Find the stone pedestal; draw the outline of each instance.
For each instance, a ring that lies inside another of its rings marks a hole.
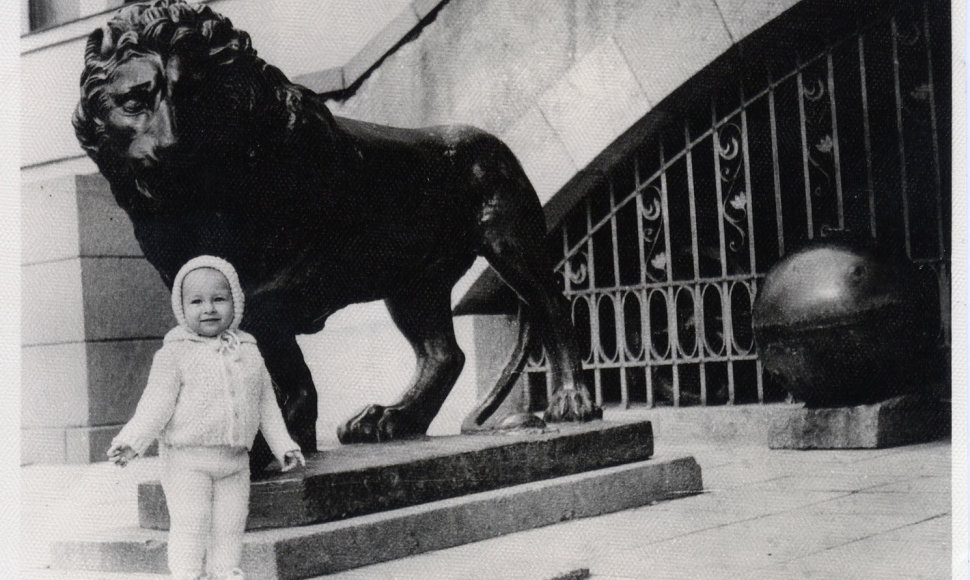
[[[799,408],[774,418],[769,431],[769,447],[773,449],[826,449],[881,448],[930,441],[940,438],[949,432],[950,420],[949,405],[933,399],[915,396],[903,396],[872,404],[847,407],[823,408]]]
[[[653,455],[652,425],[649,421],[622,424],[598,421],[585,424],[564,424],[543,430],[424,438],[378,444],[345,445],[310,456],[306,470],[271,475],[252,482],[247,529],[283,528],[331,521],[561,476],[645,460]],[[158,481],[139,485],[139,524],[147,529],[168,529],[169,522],[165,496]]]

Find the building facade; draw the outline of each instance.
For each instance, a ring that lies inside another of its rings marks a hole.
[[[209,4],[249,32],[260,55],[296,81],[325,94],[335,115],[406,127],[460,122],[479,126],[501,137],[519,158],[546,208],[550,248],[584,348],[588,378],[598,401],[607,405],[757,404],[784,399],[761,373],[748,320],[759,279],[778,258],[806,241],[843,229],[872,238],[915,263],[935,300],[926,313],[938,322],[941,360],[948,360],[950,255],[949,10],[947,3],[929,1],[697,0],[658,3],[627,0],[422,0],[286,2],[211,0]],[[22,284],[24,297],[22,345],[22,462],[83,462],[100,460],[109,441],[134,410],[154,351],[173,320],[163,282],[141,256],[127,218],[74,138],[69,119],[76,103],[85,37],[122,3],[116,0],[24,0],[22,11]],[[320,334],[300,339],[321,396],[320,438],[332,438],[336,424],[366,402],[391,402],[411,374],[411,351],[394,328],[381,303],[342,310]],[[478,262],[452,294],[459,311],[475,314],[455,321],[459,342],[468,355],[467,367],[431,432],[451,434],[500,366],[501,352],[514,336],[507,297],[484,263]],[[536,355],[516,396],[538,409],[548,396],[541,357]]]

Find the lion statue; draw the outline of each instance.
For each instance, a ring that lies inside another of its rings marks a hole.
[[[533,187],[510,150],[494,136],[466,125],[403,129],[332,116],[320,95],[289,81],[281,71],[258,57],[248,34],[208,7],[175,0],[159,0],[125,7],[87,38],[79,101],[72,121],[80,144],[108,180],[117,203],[129,214],[142,252],[169,287],[182,263],[199,254],[218,254],[236,265],[247,297],[247,315],[241,326],[256,337],[278,394],[288,428],[305,452],[316,450],[317,395],[295,335],[321,331],[329,315],[349,304],[383,299],[394,322],[414,349],[418,361],[411,385],[395,405],[370,405],[337,429],[340,442],[376,442],[424,434],[463,368],[464,356],[454,337],[449,291],[477,257],[482,255],[521,299],[519,341],[499,380],[463,424],[463,431],[479,429],[507,395],[526,358],[533,331],[546,349],[555,385],[546,420],[587,420],[602,414],[583,385],[577,343],[545,249],[545,219]]]

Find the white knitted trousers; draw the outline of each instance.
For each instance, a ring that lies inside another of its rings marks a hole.
[[[248,511],[250,487],[249,457],[246,448],[220,447],[196,447],[176,448],[161,446],[160,452],[166,464],[162,482],[170,517],[170,528],[168,544],[168,564],[174,579],[188,579],[201,577],[206,568],[210,578],[228,577],[240,567],[243,539]]]

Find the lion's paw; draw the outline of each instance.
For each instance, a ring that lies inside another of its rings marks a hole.
[[[359,443],[377,443],[424,434],[428,425],[420,425],[410,419],[404,409],[373,404],[368,406],[337,429],[338,439],[342,444]]]
[[[342,425],[338,427],[337,433],[338,439],[342,444],[380,442],[380,437],[378,431],[378,422],[385,412],[385,407],[378,405],[369,405]]]
[[[584,422],[602,418],[602,408],[596,405],[590,397],[585,387],[563,388],[554,393],[551,401],[543,416],[544,420],[548,422]]]

